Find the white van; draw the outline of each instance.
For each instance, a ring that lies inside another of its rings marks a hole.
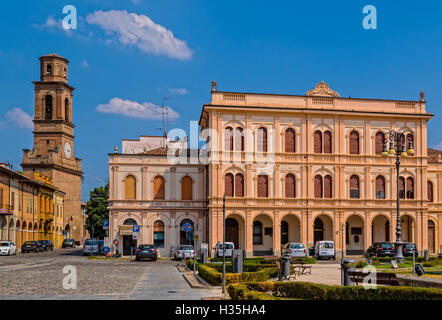
[[[317,241],[315,245],[314,253],[314,257],[317,259],[322,259],[322,258],[335,260],[336,259],[336,255],[334,243],[333,241]]]
[[[235,249],[234,244],[233,242],[225,242],[225,246],[226,248],[225,253],[225,257],[227,257],[231,258],[233,254],[233,249]],[[222,258],[223,256],[223,244],[222,242],[218,242],[215,248],[216,255],[218,258]]]

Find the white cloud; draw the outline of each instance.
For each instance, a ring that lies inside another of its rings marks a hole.
[[[158,120],[163,118],[163,108],[154,104],[150,102],[139,103],[134,101],[126,100],[119,98],[113,98],[106,104],[101,104],[97,106],[96,110],[103,113],[120,114],[129,117],[145,119],[151,119]],[[168,119],[175,119],[179,118],[179,114],[175,111],[169,107],[165,107],[167,113]]]
[[[85,68],[90,68],[90,65],[88,63],[86,59],[83,59],[80,63],[81,66]]]
[[[181,95],[185,95],[188,94],[188,90],[185,88],[169,88],[169,91],[173,94]]]
[[[13,123],[20,128],[32,129],[33,127],[32,117],[27,113],[21,109],[19,108],[13,108],[13,109],[7,112],[6,115],[8,122]]]
[[[137,47],[144,52],[162,55],[182,60],[186,60],[192,58],[192,52],[185,41],[175,38],[172,32],[164,27],[154,22],[148,17],[144,15],[140,15],[133,13],[129,13],[125,10],[121,11],[117,10],[103,11],[99,10],[87,15],[86,20],[89,24],[94,24],[100,26],[109,35],[116,35],[117,40],[123,44]]]
[[[439,143],[433,146],[432,148],[438,150],[442,150],[442,142],[439,142]]]

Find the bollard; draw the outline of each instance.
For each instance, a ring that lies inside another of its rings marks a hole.
[[[279,280],[282,280],[290,276],[290,257],[288,256],[282,256],[281,259],[280,273]]]
[[[424,250],[424,261],[429,261],[429,251],[428,250]]]
[[[351,271],[355,269],[347,265],[356,261],[354,260],[343,260],[341,263],[341,285],[346,286],[350,286],[354,285],[350,278],[348,274],[348,271]]]
[[[208,259],[208,254],[207,249],[202,249],[201,252],[201,262],[202,264],[206,264]]]

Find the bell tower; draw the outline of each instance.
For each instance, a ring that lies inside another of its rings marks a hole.
[[[81,159],[75,157],[74,141],[73,106],[72,101],[74,88],[68,84],[68,60],[56,54],[51,54],[40,57],[40,81],[33,81],[35,93],[34,140],[33,150],[24,149],[22,165],[24,174],[30,178],[34,178],[34,171],[52,179],[54,185],[66,193],[64,201],[64,219],[65,229],[68,229],[70,236],[76,240],[81,240],[83,233],[83,219],[81,213],[81,182],[82,176]]]

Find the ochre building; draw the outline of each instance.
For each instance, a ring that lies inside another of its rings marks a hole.
[[[396,195],[397,191],[395,157],[382,157],[384,137],[389,130],[410,130],[405,139],[414,145],[414,156],[401,157],[400,182],[402,241],[416,243],[421,254],[425,250],[436,254],[442,244],[442,170],[441,158],[437,155],[429,156],[427,145],[427,125],[433,115],[427,112],[423,92],[417,101],[344,98],[322,81],[304,95],[286,95],[219,91],[213,81],[211,101],[203,106],[200,121],[203,137],[208,137],[209,160],[208,167],[208,235],[209,248],[213,248],[218,241],[222,241],[222,214],[223,196],[226,195],[226,239],[245,251],[247,256],[281,253],[282,247],[286,242],[301,242],[309,246],[319,240],[333,240],[338,250],[345,249],[348,254],[360,254],[375,241],[396,241]]]

